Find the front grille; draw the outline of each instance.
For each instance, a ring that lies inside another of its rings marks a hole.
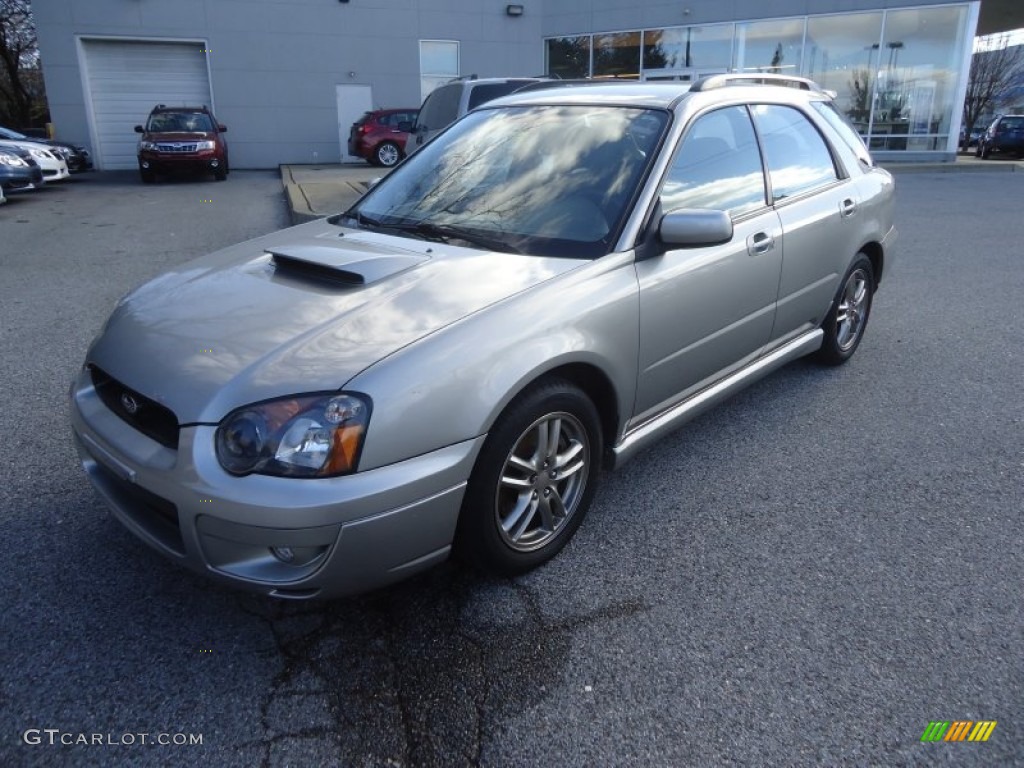
[[[112,472],[100,462],[96,462],[92,470],[92,477],[101,488],[116,504],[117,508],[170,550],[183,555],[185,550],[181,533],[177,507],[171,502],[137,485],[125,481]]]
[[[157,144],[157,149],[159,152],[170,153],[193,153],[197,151],[197,143],[169,143],[167,144]]]
[[[171,410],[124,385],[95,366],[90,366],[91,377],[97,393],[105,405],[123,420],[139,431],[168,448],[176,450],[178,446],[179,426],[176,416]]]

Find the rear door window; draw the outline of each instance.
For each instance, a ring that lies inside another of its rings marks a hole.
[[[796,108],[779,105],[760,104],[752,106],[753,119],[761,141],[769,176],[774,202],[829,185],[839,178],[831,152],[822,136],[810,121]]]
[[[461,92],[461,84],[456,83],[439,87],[428,96],[421,108],[417,122],[417,128],[422,127],[429,131],[439,130],[454,122],[458,115],[459,99]]]

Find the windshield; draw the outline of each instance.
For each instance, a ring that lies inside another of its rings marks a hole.
[[[213,130],[212,123],[208,114],[201,112],[162,112],[151,116],[148,124],[147,131],[153,133],[196,132],[209,132]]]
[[[610,251],[669,120],[667,111],[599,106],[541,106],[485,109],[472,113],[403,163],[345,215],[362,226],[393,230],[408,236],[460,241],[489,249],[543,255],[594,258]]]

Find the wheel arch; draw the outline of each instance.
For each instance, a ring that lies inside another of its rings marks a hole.
[[[872,241],[863,245],[860,249],[868,258],[872,266],[874,282],[874,287],[876,290],[880,283],[884,270],[884,253],[882,247],[879,243]]]
[[[515,396],[546,379],[561,378],[570,382],[586,394],[597,410],[600,421],[604,451],[602,462],[606,467],[610,465],[609,447],[616,442],[619,425],[619,409],[617,392],[609,376],[599,367],[591,363],[583,362],[571,362],[559,365],[536,376],[519,389]],[[502,409],[494,420],[499,417]]]

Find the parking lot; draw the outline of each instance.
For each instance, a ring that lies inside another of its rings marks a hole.
[[[1024,555],[1024,510],[1022,276],[1024,173],[923,173],[898,176],[898,264],[878,295],[866,338],[850,365],[828,371],[799,361],[757,384],[605,478],[590,514],[565,552],[541,570],[511,581],[484,580],[449,564],[389,590],[342,602],[294,604],[232,592],[173,566],[139,543],[108,512],[76,462],[68,425],[67,386],[116,299],[130,288],[199,254],[285,226],[287,215],[277,172],[233,171],[227,183],[183,180],[143,187],[133,172],[89,174],[0,207],[0,348],[4,362],[0,452],[7,474],[0,493],[7,559],[0,667],[0,765],[440,766],[1007,765],[1024,763]],[[933,720],[998,720],[986,743],[921,743],[922,731]]]

